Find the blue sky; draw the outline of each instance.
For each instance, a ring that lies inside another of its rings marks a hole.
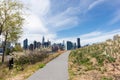
[[[81,44],[83,45],[89,43],[105,41],[105,40],[113,37],[114,35],[119,34],[120,34],[120,0],[20,0],[30,9],[26,11],[28,15],[26,18],[25,16],[26,20],[23,29],[24,29],[24,33],[23,36],[20,41],[25,40],[23,39],[28,38],[29,40],[29,42],[31,42],[35,40],[40,41],[42,40],[42,36],[45,36],[46,40],[48,39],[52,41],[53,43],[56,42],[62,42],[63,40],[67,41],[68,40],[72,40],[70,41],[76,42],[76,38],[79,37],[81,38]]]

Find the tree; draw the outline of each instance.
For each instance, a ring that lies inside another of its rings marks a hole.
[[[13,49],[13,51],[19,52],[23,51],[23,49],[19,43],[16,43]]]
[[[16,0],[1,0],[0,3],[0,35],[4,35],[4,42],[3,49],[4,53],[3,51],[2,61],[4,64],[4,56],[6,48],[6,42],[15,42],[19,39],[22,32],[22,25],[24,20],[23,16],[22,12],[23,14],[23,8],[24,8],[22,3]]]

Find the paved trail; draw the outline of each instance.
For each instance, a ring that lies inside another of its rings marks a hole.
[[[68,78],[68,57],[70,52],[68,52],[70,51],[66,52],[62,54],[58,57],[53,60],[47,64],[46,65],[45,67],[37,71],[31,76],[27,79],[30,80],[68,80],[69,76]]]

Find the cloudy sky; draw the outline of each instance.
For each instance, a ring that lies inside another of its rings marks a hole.
[[[48,39],[53,42],[51,43],[58,42],[63,42],[63,40],[67,41],[67,40],[71,41],[76,42],[76,38],[79,37],[81,38],[81,44],[83,45],[89,43],[100,42],[113,37],[113,35],[118,34],[120,34],[120,0],[21,0],[29,9],[26,11],[28,15],[26,15],[26,20],[23,29],[24,29],[24,33],[22,38],[20,39],[21,43],[25,38],[28,38],[30,44],[33,40],[41,41],[43,36],[45,36],[45,39],[48,40]]]

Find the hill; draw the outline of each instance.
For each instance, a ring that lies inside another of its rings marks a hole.
[[[88,46],[75,50],[71,51],[70,55],[69,56],[69,70],[70,80],[120,80],[120,37],[117,35],[113,37],[113,40],[110,39],[105,42],[100,43],[96,44],[95,44]]]

